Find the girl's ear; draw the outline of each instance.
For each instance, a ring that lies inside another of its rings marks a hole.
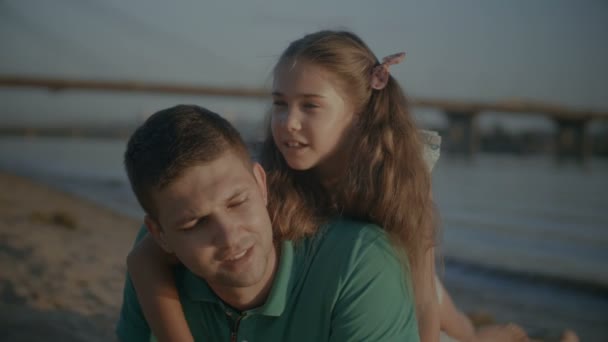
[[[261,192],[263,198],[266,206],[268,203],[268,193],[266,180],[266,176],[265,172],[263,168],[259,163],[255,162],[254,164],[253,162],[253,173],[256,180],[256,182]]]
[[[147,228],[149,233],[154,239],[157,244],[168,254],[172,254],[173,252],[168,243],[164,232],[162,228],[158,222],[153,218],[149,215],[146,214],[144,218],[144,223]]]

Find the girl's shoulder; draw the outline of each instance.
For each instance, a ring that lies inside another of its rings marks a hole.
[[[440,156],[441,136],[436,131],[424,130],[419,130],[420,136],[423,143],[423,157],[428,167],[431,172]]]

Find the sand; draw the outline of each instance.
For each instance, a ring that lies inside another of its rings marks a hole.
[[[108,341],[115,340],[113,331],[122,299],[122,290],[126,268],[125,259],[140,225],[137,221],[100,207],[87,201],[13,175],[0,172],[0,334],[2,341]]]
[[[118,318],[126,269],[125,259],[141,223],[98,205],[18,176],[0,172],[0,341],[115,341],[114,326]],[[472,317],[476,323],[481,325],[489,323],[487,315]]]

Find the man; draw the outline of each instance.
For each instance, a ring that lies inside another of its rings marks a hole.
[[[177,106],[159,112],[150,117],[131,137],[125,155],[125,165],[133,189],[146,214],[145,223],[157,243],[168,253],[174,253],[184,267],[176,270],[176,281],[185,315],[195,340],[214,341],[419,341],[413,308],[414,299],[403,268],[384,233],[373,225],[344,220],[333,220],[312,237],[295,242],[274,240],[271,220],[266,209],[267,195],[265,173],[260,165],[252,161],[238,132],[217,114],[196,106]],[[131,283],[127,281],[123,306],[117,332],[122,341],[147,341],[151,336]]]

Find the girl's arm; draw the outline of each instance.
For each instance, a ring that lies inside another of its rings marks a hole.
[[[440,322],[439,307],[435,285],[435,261],[434,248],[429,248],[420,264],[412,269],[414,290],[416,302],[416,310],[420,339],[423,342],[439,342]]]
[[[158,341],[194,341],[183,311],[176,286],[172,269],[178,261],[172,256],[167,254],[154,240],[150,235],[146,235],[134,248],[129,254],[127,258],[128,271],[145,317],[154,335]]]
[[[440,314],[441,330],[445,332],[449,336],[463,342],[470,342],[475,341],[475,330],[471,321],[459,310],[455,306],[451,298],[440,282],[437,282],[438,291],[441,291]]]

